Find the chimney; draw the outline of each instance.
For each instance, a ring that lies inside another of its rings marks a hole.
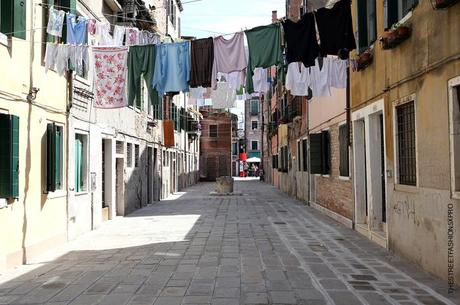
[[[276,22],[278,19],[277,14],[277,10],[273,10],[275,11],[272,11],[272,22]]]

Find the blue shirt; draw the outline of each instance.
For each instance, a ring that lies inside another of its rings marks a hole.
[[[181,42],[179,43],[175,43],[156,45],[156,50],[155,69],[152,84],[155,89],[159,92],[160,96],[167,92],[189,92],[190,67],[189,42]]]
[[[79,16],[77,21],[75,14],[69,13],[67,13],[67,43],[70,44],[80,45],[81,44],[85,44],[87,40],[86,38],[87,28],[87,21],[85,17]]]

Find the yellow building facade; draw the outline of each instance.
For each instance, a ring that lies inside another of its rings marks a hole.
[[[452,259],[458,267],[460,259],[460,238],[459,233],[460,205],[458,193],[458,159],[460,155],[458,144],[458,124],[460,93],[460,3],[444,9],[436,9],[435,3],[444,1],[353,1],[354,11],[353,17],[360,49],[351,56],[357,59],[359,72],[351,72],[351,104],[352,108],[355,210],[354,219],[356,229],[378,243],[418,264],[428,271],[446,280],[460,282],[460,269],[452,268]]]
[[[43,252],[51,249],[67,240],[66,167],[66,137],[67,85],[66,78],[58,76],[53,70],[45,73],[44,60],[46,23],[43,18],[44,14],[38,0],[30,1],[1,0],[0,21],[1,28],[0,41],[0,127],[1,138],[0,169],[2,178],[0,178],[0,232],[0,271],[26,262]],[[10,121],[19,122],[16,132],[8,125]]]

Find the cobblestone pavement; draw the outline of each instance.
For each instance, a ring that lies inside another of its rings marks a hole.
[[[367,304],[460,304],[460,299],[446,296],[447,283],[437,280],[409,264],[402,261],[357,233],[338,224],[315,210],[287,197],[272,187],[257,181],[237,182],[236,188],[243,196],[221,197],[210,196],[213,184],[201,184],[158,204],[147,207],[128,216],[107,222],[100,228],[64,246],[58,251],[32,264],[20,267],[0,277],[0,304],[84,304],[129,305],[230,304],[348,304],[352,305]]]

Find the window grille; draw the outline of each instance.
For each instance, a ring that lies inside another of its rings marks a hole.
[[[415,129],[415,112],[414,101],[396,107],[397,125],[398,154],[399,176],[399,183],[406,185],[416,185],[416,152]]]

